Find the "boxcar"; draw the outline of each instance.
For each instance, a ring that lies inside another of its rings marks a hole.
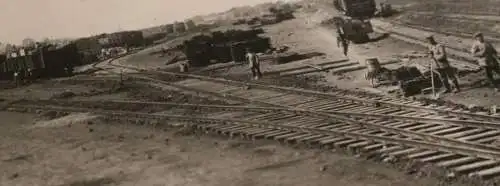
[[[54,49],[47,48],[43,50],[42,57],[42,61],[43,69],[41,75],[43,77],[58,77],[66,75],[67,71],[71,72],[75,64],[81,64],[81,59],[77,48],[75,44],[70,44],[60,48]]]

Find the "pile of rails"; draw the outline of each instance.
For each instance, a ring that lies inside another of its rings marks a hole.
[[[266,37],[261,37],[258,35],[264,32],[262,29],[256,29],[252,30],[231,30],[224,32],[217,31],[213,32],[209,35],[202,35],[196,36],[189,40],[185,41],[182,45],[178,46],[179,49],[182,49],[186,56],[192,66],[204,66],[210,64],[211,61],[215,61],[221,63],[233,61],[244,61],[245,52],[246,48],[252,49],[254,52],[261,53],[266,52],[271,48],[270,39]]]

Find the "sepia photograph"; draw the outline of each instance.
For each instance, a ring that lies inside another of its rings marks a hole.
[[[3,23],[0,39],[0,141],[0,186],[496,186],[500,181],[500,114],[496,109],[500,103],[500,59],[496,48],[500,43],[500,0],[252,0],[240,1],[218,0],[205,1],[183,0],[0,0],[0,19]]]

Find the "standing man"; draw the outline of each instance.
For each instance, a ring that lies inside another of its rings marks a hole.
[[[448,93],[452,91],[452,90],[448,81],[451,79],[454,87],[455,87],[455,92],[460,92],[460,88],[454,70],[450,64],[447,58],[447,54],[444,46],[436,42],[433,36],[431,35],[426,37],[426,38],[430,45],[429,48],[429,53],[434,61],[436,65],[436,69],[439,73],[444,85],[446,89],[445,93]]]
[[[251,67],[252,74],[255,80],[259,79],[262,75],[262,74],[260,70],[260,63],[259,58],[249,47],[248,49],[247,47],[246,52],[247,50],[246,59],[249,64],[250,69]]]
[[[472,46],[471,51],[472,55],[477,58],[477,60],[482,69],[484,69],[486,73],[487,78],[490,84],[493,88],[498,88],[498,86],[493,77],[493,72],[495,72],[500,75],[500,70],[497,59],[497,52],[496,50],[491,43],[485,41],[484,38],[483,34],[478,32],[473,35],[475,41]]]
[[[349,41],[345,38],[345,36],[341,31],[340,29],[337,29],[337,46],[340,47],[342,46],[343,52],[344,55],[347,56],[348,50]]]
[[[31,82],[31,78],[32,74],[31,75],[31,70],[32,69],[28,68],[24,70],[26,71],[25,72],[24,75],[25,73],[25,78],[24,82],[26,83],[30,83]]]
[[[13,77],[16,87],[18,87],[20,83],[19,80],[20,82],[19,77],[19,71],[20,70],[16,69],[13,74]]]

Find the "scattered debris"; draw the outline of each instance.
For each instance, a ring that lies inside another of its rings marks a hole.
[[[9,179],[13,180],[11,179],[15,179],[19,177],[20,176],[19,173],[15,173],[11,175],[10,174]]]
[[[328,169],[328,165],[324,165],[320,167],[320,171],[323,172],[327,170]]]
[[[186,136],[191,135],[195,133],[196,133],[196,128],[195,130],[194,126],[187,125],[177,130],[174,134],[174,135],[179,136]]]

